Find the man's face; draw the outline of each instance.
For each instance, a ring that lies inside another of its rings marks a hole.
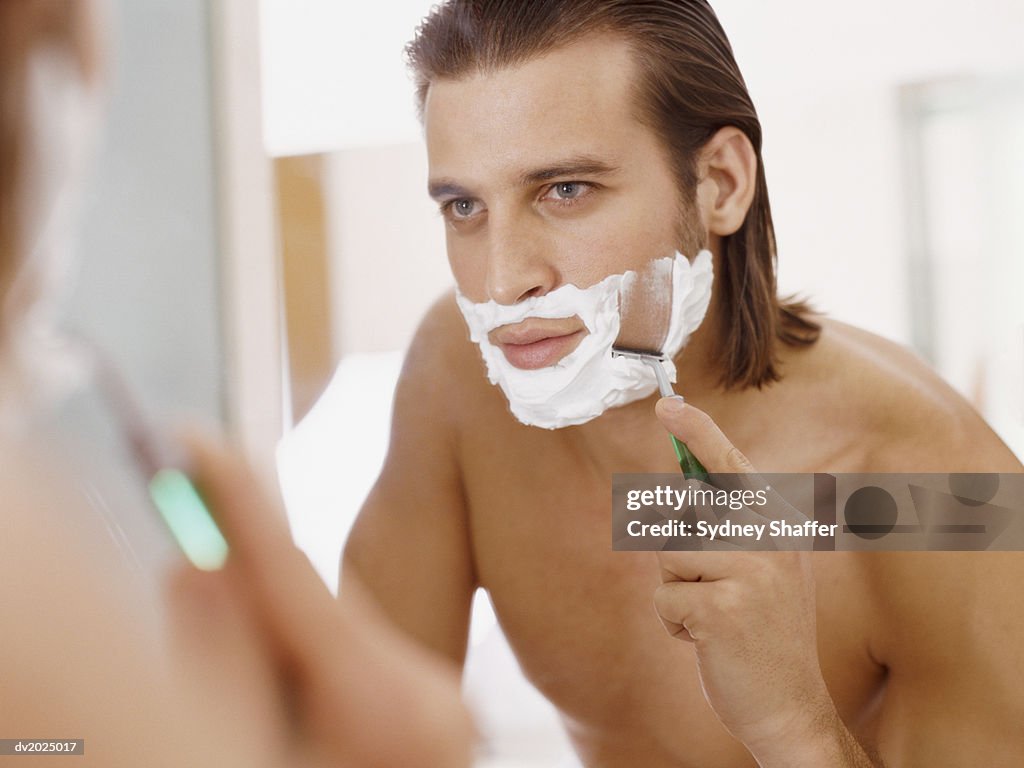
[[[626,43],[612,37],[591,37],[514,67],[457,80],[438,80],[431,85],[424,109],[431,195],[440,203],[446,222],[448,256],[461,293],[474,302],[514,304],[532,296],[540,296],[569,283],[582,288],[679,250],[681,199],[667,154],[652,130],[639,122],[634,113],[634,65]],[[522,360],[527,368],[552,363],[576,345],[567,343],[551,354]],[[547,331],[569,335],[583,326],[567,319]],[[503,339],[498,328],[495,343],[523,341],[513,334]]]

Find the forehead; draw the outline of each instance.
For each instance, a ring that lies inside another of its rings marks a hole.
[[[432,83],[424,105],[424,121],[431,174],[449,176],[485,171],[500,166],[526,166],[571,155],[620,156],[645,128],[636,120],[633,97],[635,64],[628,44],[619,38],[592,37],[564,46],[515,66]]]

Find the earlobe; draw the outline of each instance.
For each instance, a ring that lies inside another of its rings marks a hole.
[[[749,139],[739,128],[728,126],[719,130],[705,146],[702,152],[699,171],[698,198],[705,225],[711,234],[725,236],[735,233],[741,226],[751,205],[756,186],[758,158]]]

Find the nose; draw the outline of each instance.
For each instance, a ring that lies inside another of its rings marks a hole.
[[[513,305],[531,297],[543,295],[557,286],[559,277],[558,271],[550,256],[550,250],[538,233],[532,231],[524,222],[511,220],[499,221],[492,213],[491,220],[486,280],[486,287],[490,298],[500,304]]]

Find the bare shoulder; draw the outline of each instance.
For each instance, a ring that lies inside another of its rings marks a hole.
[[[1021,746],[1009,744],[1004,736],[1011,720],[1024,712],[1024,649],[1016,639],[1024,632],[1024,599],[1013,586],[1024,580],[1024,552],[860,552],[850,559],[857,569],[851,573],[865,588],[864,619],[870,627],[870,656],[889,670],[888,697],[901,705],[884,707],[881,728],[894,763],[956,765],[983,752],[986,765],[1019,762]],[[869,445],[863,470],[885,472],[1022,471],[1021,465],[972,407],[912,351],[861,329],[826,319],[818,348],[793,362],[798,375],[829,393],[823,396],[848,412],[844,424],[858,424],[858,437]],[[933,708],[933,701],[972,702],[968,707]],[[965,740],[965,732],[978,735]]]
[[[842,572],[845,578],[857,580],[864,592],[862,619],[868,628],[868,655],[888,670],[886,701],[878,728],[886,759],[901,765],[1017,765],[1024,759],[1024,748],[1018,738],[1007,736],[1024,712],[1024,647],[1017,640],[1024,631],[1024,599],[1014,587],[1024,581],[1024,552],[860,552],[849,559],[856,569]],[[801,393],[821,392],[832,408],[845,412],[841,422],[856,430],[858,439],[868,445],[862,470],[883,472],[1022,471],[1021,465],[965,398],[950,388],[919,356],[897,344],[857,328],[825,319],[821,339],[814,349],[792,356],[796,378],[806,383]],[[949,706],[933,707],[935,701],[949,702]]]
[[[73,546],[74,539],[80,532],[69,535],[74,529],[67,518],[81,500],[76,498],[69,482],[61,470],[50,461],[43,450],[31,442],[15,441],[0,436],[0,492],[4,499],[3,522],[6,534],[0,538],[0,545],[11,545],[0,559],[0,566],[18,567],[13,563],[24,556],[32,560],[40,558],[34,547],[48,547],[51,541],[54,547]],[[61,513],[64,518],[63,523],[57,518]]]
[[[481,359],[470,339],[451,292],[439,299],[424,317],[409,349],[395,393],[390,442],[385,464],[348,537],[342,564],[342,585],[348,573],[356,575],[368,588],[388,616],[410,636],[459,664],[464,657],[470,604],[476,580],[460,456],[461,437],[473,422],[484,425],[490,394]]]
[[[104,568],[104,560],[115,561],[121,556],[114,541],[103,528],[97,525],[72,473],[76,470],[55,459],[51,452],[31,441],[13,441],[0,437],[0,494],[4,500],[2,519],[3,534],[0,538],[0,592],[6,587],[13,587],[19,599],[25,596],[22,587],[30,582],[40,591],[50,590],[63,598],[68,594],[67,584],[75,584],[88,593],[84,584],[102,579],[104,593],[124,605],[131,604],[127,593],[134,587],[130,582],[116,583],[110,581],[110,571]]]
[[[408,351],[399,380],[395,406],[395,417],[406,424],[423,420],[429,423],[431,430],[444,429],[457,431],[466,420],[479,415],[474,411],[494,400],[493,388],[488,384],[483,362],[476,345],[471,342],[463,319],[456,304],[453,291],[448,291],[434,303],[423,318]]]
[[[807,362],[797,364],[805,369],[813,369],[812,379],[828,381],[829,399],[846,413],[845,421],[857,424],[860,439],[870,446],[863,469],[867,471],[904,472],[941,472],[948,471],[1011,472],[1024,471],[1020,463],[969,403],[936,374],[922,359],[909,349],[864,330],[830,319],[824,319],[822,334]]]
[[[34,510],[46,510],[54,500],[53,496],[61,487],[60,483],[41,483],[42,477],[35,462],[27,459],[22,448],[0,437],[0,491],[5,499],[4,523],[5,535],[0,538],[0,544],[5,550],[0,560],[0,568],[7,566],[15,569],[13,558],[24,551],[24,547],[14,544],[23,536],[31,536],[47,521],[38,519]],[[12,545],[8,553],[6,545]]]
[[[388,503],[407,502],[412,495],[421,499],[425,490],[453,497],[458,487],[458,443],[463,426],[473,416],[474,402],[482,397],[480,383],[487,384],[482,372],[483,364],[470,340],[451,291],[437,300],[424,317],[407,352],[395,391],[389,448],[383,469],[367,505],[373,507],[384,501]]]

